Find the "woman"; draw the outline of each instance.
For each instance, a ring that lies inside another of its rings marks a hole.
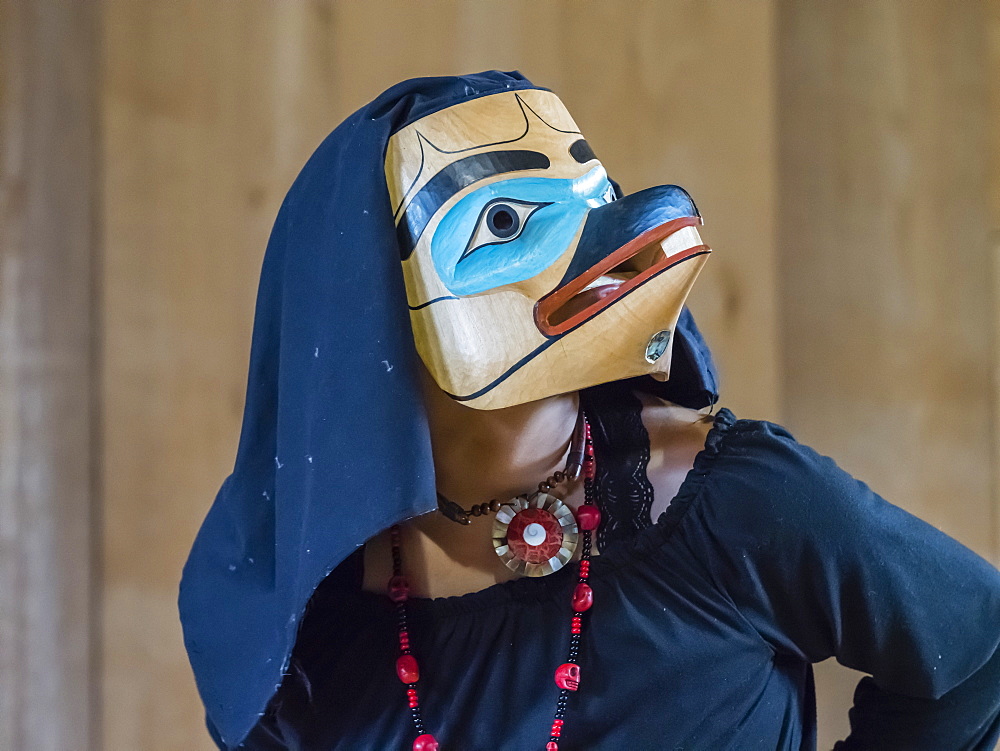
[[[718,399],[712,360],[683,302],[710,250],[699,241],[697,208],[682,189],[666,185],[622,197],[556,97],[515,74],[493,73],[403,82],[348,119],[321,145],[288,193],[265,256],[257,307],[245,419],[236,465],[208,515],[185,570],[180,602],[185,637],[214,738],[221,748],[318,749],[804,749],[816,747],[811,663],[831,657],[872,675],[859,683],[846,749],[989,749],[1000,731],[1000,578],[989,563],[883,500],[774,424],[705,413]]]

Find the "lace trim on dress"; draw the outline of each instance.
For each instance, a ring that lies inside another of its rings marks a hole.
[[[591,423],[595,454],[598,458],[595,482],[596,497],[602,516],[597,538],[598,548],[603,552],[613,544],[634,539],[637,534],[651,525],[650,512],[654,498],[654,490],[647,476],[647,469],[650,459],[650,445],[648,433],[642,420],[642,402],[625,384],[611,383],[585,390],[581,394],[581,401]]]

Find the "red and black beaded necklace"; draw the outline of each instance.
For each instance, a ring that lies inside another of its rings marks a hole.
[[[493,510],[497,515],[493,533],[495,549],[508,567],[531,576],[544,575],[560,568],[567,560],[565,551],[575,549],[577,532],[583,532],[577,582],[571,600],[570,634],[567,660],[556,668],[554,677],[559,693],[546,751],[557,751],[562,732],[569,694],[579,689],[580,675],[579,659],[581,636],[587,613],[593,603],[593,592],[589,583],[592,533],[600,525],[601,515],[595,501],[595,460],[589,422],[584,415],[581,421],[583,442],[582,451],[571,449],[569,467],[582,452],[582,472],[584,479],[584,503],[574,514],[566,505],[544,492],[573,473],[558,472],[540,485],[538,491],[530,496],[522,496],[505,504],[493,501],[476,506],[469,512],[464,512],[455,503],[446,513],[457,521],[468,523],[467,514],[480,515]],[[394,574],[388,583],[388,593],[397,608],[399,652],[396,662],[397,675],[406,688],[407,701],[417,735],[412,746],[413,751],[439,751],[439,742],[424,726],[418,691],[420,671],[411,647],[408,620],[409,585],[402,573],[399,526],[394,524],[390,532]]]

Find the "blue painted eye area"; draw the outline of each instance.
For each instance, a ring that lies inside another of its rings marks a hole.
[[[582,226],[590,209],[608,203],[613,197],[613,190],[602,166],[596,166],[577,178],[520,177],[494,182],[469,193],[448,210],[434,231],[430,247],[432,260],[439,277],[452,295],[472,295],[532,278],[549,267],[566,251]]]
[[[490,202],[483,209],[466,247],[458,261],[460,263],[476,251],[488,246],[511,241],[517,238],[525,228],[528,220],[535,211],[549,204],[549,202],[521,201],[508,198],[501,198]]]

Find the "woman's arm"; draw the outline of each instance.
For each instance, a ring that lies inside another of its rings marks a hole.
[[[705,498],[729,498],[728,503],[702,502],[695,510],[704,520],[687,538],[693,553],[705,562],[714,580],[773,648],[815,662],[834,656],[844,665],[872,675],[859,683],[850,717],[852,733],[837,749],[908,749],[991,749],[1000,731],[1000,574],[991,565],[948,536],[889,503],[836,466],[833,461],[796,442],[784,429],[769,423],[740,420],[726,440],[738,440],[740,450],[727,452],[725,461],[716,462],[709,483],[727,488],[725,493],[706,493]]]

